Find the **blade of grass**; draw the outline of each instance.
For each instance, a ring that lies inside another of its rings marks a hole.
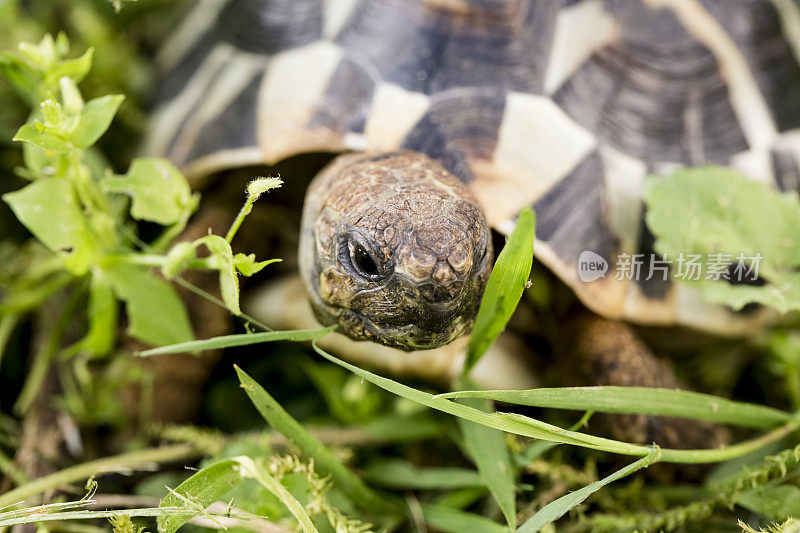
[[[487,413],[415,389],[367,371],[332,356],[313,343],[314,349],[322,356],[330,361],[343,367],[387,391],[440,411],[510,433],[545,440],[627,455],[646,456],[652,451],[650,447],[603,438],[563,429],[526,416],[503,412]],[[661,461],[679,463],[706,463],[723,461],[740,456],[760,448],[785,436],[798,428],[798,422],[794,418],[790,422],[758,437],[725,448],[692,450],[662,449]]]
[[[0,513],[0,527],[4,527],[17,525],[51,521],[74,520],[85,520],[101,518],[109,518],[122,515],[134,517],[147,517],[180,516],[187,511],[185,508],[145,508],[118,510],[104,510],[100,511],[88,510],[61,512],[56,512],[49,514],[42,514],[35,511],[39,508],[30,508],[30,515],[22,517],[6,518]]]
[[[28,373],[20,393],[12,409],[15,414],[22,415],[26,413],[37,396],[46,378],[52,361],[57,353],[79,303],[87,286],[85,279],[70,295],[53,327],[48,333],[46,340],[38,350],[34,357],[33,365]]]
[[[474,504],[479,500],[485,497],[488,491],[484,486],[480,487],[472,487],[453,490],[444,493],[433,500],[433,504],[458,510],[462,510]]]
[[[159,532],[173,533],[184,524],[193,517],[203,513],[205,508],[221,498],[241,482],[242,477],[238,469],[238,463],[234,460],[223,460],[212,464],[199,470],[166,495],[161,501],[159,507],[164,508],[182,507],[187,514],[160,516],[157,521]]]
[[[180,444],[142,450],[99,459],[82,463],[34,480],[26,484],[0,495],[0,509],[21,503],[25,499],[48,490],[63,487],[75,482],[84,481],[94,475],[112,472],[123,472],[155,464],[196,458],[203,455],[208,451],[192,444]]]
[[[264,468],[258,465],[250,458],[246,456],[235,457],[235,459],[239,464],[242,475],[256,480],[260,484],[281,500],[281,501],[298,521],[303,529],[304,533],[318,533],[309,516],[300,502],[280,483],[266,472]]]
[[[157,355],[203,351],[250,345],[264,342],[283,341],[315,341],[335,330],[336,326],[331,326],[326,328],[310,330],[271,331],[267,332],[247,334],[236,334],[174,344],[146,350],[135,355],[145,357]]]
[[[521,210],[514,229],[498,257],[489,278],[477,315],[469,343],[463,373],[467,374],[503,330],[517,306],[528,281],[532,265],[535,230],[535,215],[530,207]]]
[[[768,429],[791,420],[792,414],[769,407],[739,402],[701,393],[673,389],[633,387],[599,386],[595,387],[542,388],[529,390],[461,391],[438,395],[443,398],[482,398],[520,405],[561,409],[594,410],[599,412],[629,414],[629,413],[689,418],[736,426]]]
[[[306,511],[284,486],[248,457],[240,456],[214,463],[198,471],[163,498],[160,504],[160,508],[181,509],[185,512],[178,514],[167,514],[158,518],[158,531],[162,533],[173,533],[189,520],[199,515],[209,516],[205,508],[220,499],[239,484],[243,478],[252,478],[276,496],[282,502],[298,521],[306,533],[318,533]]]
[[[622,478],[640,469],[645,468],[659,461],[662,455],[661,449],[657,447],[652,448],[648,455],[625,467],[602,479],[561,497],[546,505],[518,529],[515,533],[534,533],[539,531],[545,526],[557,520],[571,509],[581,503],[592,494],[606,485]]]
[[[391,511],[393,507],[365,485],[361,479],[342,464],[325,445],[312,435],[290,415],[254,380],[236,365],[234,365],[242,387],[259,412],[269,425],[281,433],[308,456],[313,458],[320,470],[331,475],[337,486],[347,494],[355,504],[366,510],[378,513]]]
[[[482,516],[457,510],[449,507],[429,504],[421,504],[422,512],[426,522],[430,525],[441,531],[451,533],[461,533],[465,532],[474,533],[508,533],[510,529]]]
[[[15,313],[1,314],[0,312],[0,365],[2,362],[3,356],[6,347],[22,315],[21,313]]]
[[[35,513],[42,514],[49,514],[76,510],[81,509],[85,506],[94,502],[91,493],[86,495],[83,499],[64,502],[59,502],[43,504],[37,506],[20,508],[8,511],[4,510],[0,513],[0,518],[7,520],[23,517],[28,517]]]
[[[648,447],[625,443],[569,431],[531,418],[504,413],[488,413],[441,398],[369,372],[335,357],[313,344],[315,350],[330,361],[340,365],[376,385],[388,391],[421,404],[461,418],[507,432],[545,440],[570,444],[619,453],[638,455],[647,455]]]
[[[364,473],[367,480],[376,485],[397,489],[412,490],[447,490],[466,487],[485,487],[485,483],[478,473],[473,470],[451,467],[441,467],[421,468],[404,460],[394,459],[386,459],[373,463]]]
[[[6,476],[18,486],[23,485],[29,481],[29,479],[25,473],[17,466],[17,464],[0,449],[0,473]]]
[[[459,418],[458,422],[463,438],[464,445],[470,457],[477,467],[481,476],[493,497],[498,504],[508,524],[511,528],[516,527],[515,473],[502,431]],[[460,402],[479,411],[490,411],[489,402],[478,399],[464,399]]]
[[[540,457],[548,450],[553,447],[557,446],[561,443],[547,442],[549,441],[536,440],[528,445],[523,451],[515,456],[515,461],[519,467],[525,467]],[[586,411],[583,415],[577,422],[570,427],[570,430],[573,431],[585,426],[589,419],[594,413],[593,411]]]

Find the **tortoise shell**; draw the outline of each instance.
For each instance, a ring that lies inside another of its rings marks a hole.
[[[654,239],[644,223],[642,189],[647,176],[708,163],[728,165],[782,190],[797,190],[800,183],[800,65],[800,7],[788,0],[201,0],[158,58],[167,72],[158,93],[159,104],[146,152],[167,156],[193,179],[236,166],[271,163],[305,152],[416,150],[437,159],[471,188],[495,229],[508,233],[520,208],[532,205],[538,217],[536,255],[571,287],[588,307],[605,316],[649,324],[682,324],[718,332],[742,332],[757,323],[764,312],[738,313],[702,301],[692,288],[656,277],[635,281],[616,278],[613,266],[620,254],[651,253]],[[605,277],[585,284],[578,276],[578,257],[588,249],[613,265]]]

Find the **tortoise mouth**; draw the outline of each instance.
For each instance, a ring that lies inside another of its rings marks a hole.
[[[435,349],[448,344],[469,331],[472,321],[465,320],[463,316],[457,316],[447,322],[445,327],[433,329],[424,329],[412,321],[405,323],[377,323],[362,313],[343,306],[334,306],[338,316],[336,320],[340,329],[344,330],[348,336],[360,340],[376,342],[405,351],[411,351]]]

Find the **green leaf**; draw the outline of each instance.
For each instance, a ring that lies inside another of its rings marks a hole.
[[[136,159],[125,176],[109,175],[102,180],[102,185],[106,191],[127,194],[132,197],[131,213],[134,218],[154,222],[163,225],[175,224],[188,217],[197,208],[198,198],[192,195],[188,182],[180,172],[166,160],[155,158]]]
[[[93,355],[99,356],[108,353],[114,346],[117,337],[118,317],[118,306],[110,285],[103,279],[102,275],[92,276],[88,309],[89,329],[87,334],[80,342],[81,348]]]
[[[383,459],[371,464],[365,471],[365,476],[367,480],[374,484],[395,489],[410,490],[447,490],[466,487],[485,487],[485,482],[477,472],[461,468],[450,467],[422,468],[403,460],[397,459]]]
[[[645,468],[659,461],[662,455],[661,448],[654,447],[648,455],[625,467],[602,479],[561,497],[546,505],[518,529],[516,533],[534,533],[539,531],[545,526],[554,522],[599,489],[640,469]]]
[[[487,489],[484,487],[468,487],[450,491],[439,496],[435,500],[436,506],[447,507],[456,510],[463,510],[473,505],[487,495]]]
[[[256,344],[265,342],[282,341],[311,341],[319,339],[336,329],[335,325],[323,329],[279,331],[245,334],[238,334],[216,337],[210,339],[191,341],[150,349],[140,353],[139,356],[149,356],[176,353],[195,352]]]
[[[740,253],[746,257],[761,256],[758,266],[758,276],[767,282],[765,286],[730,285],[726,282],[705,279],[708,273],[704,271],[700,280],[686,281],[697,286],[707,299],[739,309],[748,302],[765,303],[783,312],[800,307],[800,276],[796,271],[800,263],[800,200],[796,193],[780,193],[761,183],[750,181],[734,170],[720,167],[704,167],[682,170],[666,178],[651,178],[644,191],[647,207],[646,222],[656,238],[655,249],[675,262],[679,256],[721,254],[730,255],[734,264]]]
[[[773,521],[781,521],[791,517],[800,516],[800,488],[794,485],[785,484],[776,486],[768,486],[742,493],[736,503]]]
[[[18,131],[12,140],[27,143],[47,151],[59,153],[68,153],[73,147],[65,140],[53,133],[45,131],[33,124],[28,123],[23,125]]]
[[[69,39],[63,31],[61,31],[56,35],[55,46],[56,52],[59,57],[63,57],[69,54],[70,46]]]
[[[52,176],[56,168],[57,160],[60,156],[52,152],[48,152],[34,145],[25,142],[22,147],[23,151],[23,156],[26,168],[26,177],[33,179],[44,177]]]
[[[465,448],[468,454],[477,467],[489,490],[501,509],[508,524],[512,528],[516,526],[515,473],[502,431],[459,418],[458,421],[461,431]],[[490,411],[489,402],[478,399],[470,398],[459,402],[481,411]]]
[[[375,493],[365,485],[361,479],[343,465],[328,448],[293,418],[254,380],[236,365],[234,365],[242,387],[259,412],[270,426],[281,433],[304,453],[314,459],[316,466],[324,473],[330,474],[338,487],[347,494],[355,504],[364,509],[379,512],[388,510],[389,506]]]
[[[420,440],[444,437],[445,433],[441,425],[435,422],[426,412],[414,415],[386,415],[366,423],[362,427],[368,434],[378,440],[392,442],[410,442]]]
[[[324,400],[331,414],[345,425],[354,425],[373,418],[381,407],[382,393],[376,388],[341,368],[325,363],[319,363],[301,359],[300,366],[320,393]]]
[[[20,55],[28,64],[36,67],[42,71],[48,64],[54,61],[54,52],[47,52],[55,47],[47,45],[49,39],[52,43],[52,35],[46,34],[38,45],[27,42],[22,42],[18,43],[18,51]]]
[[[727,305],[736,310],[740,309],[750,303],[756,303],[772,307],[781,312],[786,312],[800,308],[800,272],[788,272],[772,277],[766,286],[731,285],[723,282],[707,281],[699,282],[702,296],[707,300]]]
[[[276,480],[262,467],[246,456],[241,456],[234,458],[239,464],[239,469],[243,477],[252,478],[279,498],[281,501],[298,521],[305,533],[318,533],[309,516],[302,505],[297,500],[283,485]]]
[[[32,183],[17,191],[3,195],[3,199],[7,202],[17,217],[31,233],[51,250],[64,258],[65,267],[76,275],[84,274],[97,255],[97,246],[90,231],[87,220],[71,183],[65,179],[55,178],[43,178]]]
[[[237,315],[241,313],[239,299],[238,272],[242,272],[246,276],[251,276],[270,264],[281,261],[278,258],[261,262],[256,262],[254,254],[247,255],[239,253],[234,256],[229,241],[217,235],[209,235],[188,243],[178,243],[168,252],[167,260],[162,270],[167,278],[172,278],[185,268],[189,261],[196,257],[196,247],[205,245],[211,255],[207,264],[209,268],[219,271],[220,292],[228,310]]]
[[[449,533],[508,533],[510,529],[482,516],[453,509],[449,507],[439,505],[421,504],[423,515],[427,523],[438,530]]]
[[[204,509],[221,498],[239,484],[242,480],[239,470],[239,463],[235,460],[223,460],[203,468],[187,479],[161,500],[159,507],[164,508],[185,507],[188,513],[184,515],[178,515],[158,516],[157,523],[159,532],[168,533],[173,533],[190,519],[202,513]]]
[[[12,52],[0,51],[0,75],[7,79],[17,92],[31,107],[35,107],[38,103],[39,99],[39,80],[28,64],[24,61],[16,54]]]
[[[86,148],[94,144],[109,127],[119,107],[124,99],[123,95],[107,95],[89,101],[83,107],[77,127],[71,134],[71,141],[74,146],[81,148]]]
[[[525,208],[520,213],[515,227],[499,255],[491,273],[478,311],[468,348],[464,370],[465,374],[478,362],[486,350],[503,330],[514,311],[526,286],[532,266],[535,231],[535,217],[531,208]]]
[[[63,77],[71,78],[77,84],[87,75],[91,68],[94,48],[89,47],[83,55],[77,58],[59,61],[55,66],[48,70],[46,78],[47,84],[54,85]]]
[[[250,254],[246,255],[242,253],[238,253],[233,256],[233,264],[235,268],[245,276],[249,277],[257,273],[267,266],[274,263],[283,261],[280,259],[272,259],[259,262],[255,260],[255,254]]]
[[[59,84],[61,92],[61,100],[64,106],[64,110],[68,113],[78,114],[84,106],[84,102],[79,90],[75,81],[67,77],[63,77],[59,79]],[[77,121],[73,124],[77,127]],[[75,117],[77,120],[79,117]]]
[[[514,404],[541,407],[612,413],[681,417],[743,427],[769,429],[792,419],[792,414],[765,406],[732,401],[724,398],[695,392],[671,389],[632,387],[599,386],[595,387],[542,388],[529,390],[489,391],[460,391],[439,395],[444,398],[484,398]]]
[[[800,333],[791,331],[779,331],[768,336],[765,343],[772,357],[770,359],[767,366],[774,375],[782,379],[785,390],[790,399],[795,410],[800,409]]]
[[[220,293],[229,311],[236,315],[240,315],[238,277],[237,271],[234,265],[233,256],[230,244],[222,237],[215,235],[209,235],[198,240],[194,241],[197,245],[202,244],[207,247],[213,260],[210,264],[211,268],[218,270],[219,272]]]
[[[91,511],[87,510],[71,511],[70,508],[79,507],[86,505],[82,500],[63,504],[48,504],[25,508],[18,511],[0,512],[0,527],[27,524],[31,524],[33,515],[37,523],[55,521],[84,520],[95,520],[105,518],[110,520],[120,516],[121,511],[125,517],[156,517],[175,514],[182,514],[181,509],[171,508],[127,508],[123,511],[113,510]],[[134,531],[117,531],[112,527],[113,533],[139,533]],[[62,506],[69,510],[61,511]],[[66,504],[71,504],[68,508]]]
[[[150,345],[163,345],[186,342],[194,337],[186,308],[177,293],[171,285],[146,268],[134,265],[120,263],[104,266],[101,274],[110,285],[118,298],[125,301],[128,320],[128,334]]]

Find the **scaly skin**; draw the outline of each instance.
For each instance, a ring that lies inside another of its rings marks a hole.
[[[369,340],[405,350],[429,349],[444,345],[470,330],[491,268],[492,256],[490,232],[484,213],[467,187],[438,163],[421,154],[412,152],[395,152],[381,155],[346,155],[338,158],[315,178],[307,192],[300,239],[300,271],[317,318],[325,324],[337,324],[342,332],[357,340]]]

